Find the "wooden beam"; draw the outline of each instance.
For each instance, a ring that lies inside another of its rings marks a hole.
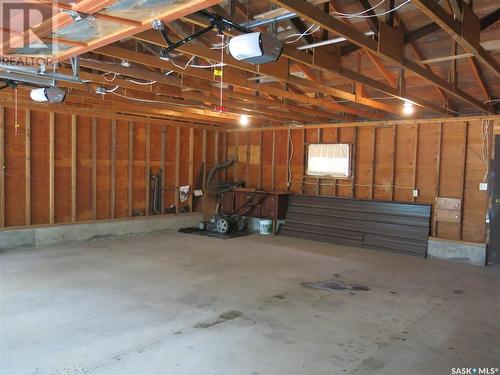
[[[203,167],[202,176],[202,187],[205,188],[207,175],[207,130],[205,129],[203,130],[202,131],[202,169]]]
[[[478,17],[474,14],[470,6],[464,4],[462,12],[462,23],[449,14],[436,2],[432,0],[414,0],[411,2],[432,20],[448,33],[468,52],[473,53],[476,58],[487,67],[499,78],[500,76],[500,66],[494,58],[486,52],[479,42],[479,35],[481,28],[481,22]]]
[[[150,161],[151,139],[151,129],[150,124],[146,124],[145,127],[145,192],[144,190],[145,198],[145,215],[148,216],[150,212],[149,213],[150,204],[149,199],[150,201],[150,189],[151,169],[150,171],[151,165]]]
[[[31,112],[28,108],[25,112],[25,225],[31,225]]]
[[[161,180],[163,189],[161,192],[161,214],[163,215],[165,212],[165,197],[166,175],[166,160],[167,138],[167,130],[165,126],[161,126],[161,136],[160,143],[161,141],[160,150],[160,158]]]
[[[49,223],[53,224],[55,221],[55,116],[54,112],[50,112],[49,117],[49,180]]]
[[[0,227],[5,227],[5,110],[3,106],[0,109]]]
[[[71,117],[71,218],[72,222],[76,222],[77,218],[77,115],[73,114]]]
[[[373,114],[365,110],[355,108],[325,100],[321,100],[302,95],[297,94],[272,86],[262,85],[247,80],[246,76],[241,74],[231,74],[229,70],[225,71],[225,75],[224,82],[230,85],[262,92],[303,103],[319,106],[325,111],[334,112],[330,117],[338,117],[335,112],[347,113],[369,118],[374,118]],[[171,62],[159,59],[154,56],[128,50],[123,48],[112,46],[107,46],[94,51],[99,54],[111,57],[127,59],[136,63],[158,68],[171,70],[185,75],[203,79],[212,82],[217,82],[212,72],[202,69],[190,68],[182,69],[175,66]],[[201,48],[195,45],[185,45],[179,50],[199,56],[210,56],[210,53],[205,48]],[[299,80],[303,85],[307,82],[316,90],[320,89],[315,82],[291,76],[289,79],[292,84]],[[227,63],[243,68],[251,65],[239,62],[227,56]],[[339,90],[326,86],[321,85],[321,89],[328,93],[333,92],[338,93]],[[147,40],[153,41],[158,39],[156,34],[150,36]],[[206,116],[214,116],[213,112],[204,111]],[[234,124],[237,122],[237,118],[230,117]],[[211,60],[220,58],[212,55]],[[158,44],[163,45],[165,42],[158,41]],[[190,112],[196,113],[192,108]],[[142,36],[142,40],[147,39]],[[184,107],[182,110],[187,111]]]
[[[275,187],[275,161],[276,141],[276,132],[277,131],[273,130],[272,135],[272,151],[271,170],[271,190],[274,191]]]
[[[133,179],[133,174],[134,156],[133,158],[134,150],[134,122],[130,121],[128,123],[128,216],[131,217],[133,216],[133,204],[134,200]]]
[[[483,75],[475,57],[469,57],[468,61],[475,77],[479,84],[484,94],[486,100],[490,100],[492,96],[485,79]]]
[[[324,13],[319,9],[309,4],[303,0],[271,0],[276,4],[293,12],[309,20],[318,24],[323,28],[333,33],[341,36],[367,50],[389,61],[438,86],[458,98],[486,112],[491,112],[490,107],[463,91],[451,85],[446,81],[423,68],[416,63],[402,56],[402,54],[390,53],[384,50],[390,47],[380,48],[379,44],[384,43],[380,37],[378,42],[368,37],[361,32],[331,16]],[[415,0],[419,2],[428,0]],[[344,77],[346,75],[344,70]]]
[[[413,184],[413,189],[417,189],[417,185],[418,181],[417,182],[418,175],[418,171],[419,143],[419,123],[415,123],[415,144],[413,152],[413,176],[412,180]],[[412,201],[413,203],[417,200],[412,191]]]
[[[175,151],[175,184],[174,193],[176,213],[177,215],[179,212],[179,196],[180,174],[180,141],[181,131],[180,127],[176,128]]]
[[[282,55],[290,59],[299,63],[304,64],[318,70],[330,73],[343,79],[348,79],[374,89],[401,100],[407,99],[420,106],[443,115],[455,116],[453,112],[431,102],[421,98],[407,95],[404,99],[396,89],[390,86],[354,71],[344,67],[340,67],[330,64],[323,64],[319,65],[315,63],[314,56],[310,55],[304,51],[301,51],[289,46],[285,46]],[[205,27],[208,26],[208,21],[195,15],[191,15],[184,18],[189,22]],[[358,97],[357,102],[376,108],[381,103],[362,97]],[[364,38],[366,36],[361,33]]]
[[[92,117],[92,136],[91,165],[92,174],[91,183],[91,219],[96,221],[97,217],[97,119],[94,117]]]
[[[188,183],[190,187],[190,192],[188,201],[189,207],[189,212],[193,212],[193,202],[194,180],[194,128],[190,128],[189,133],[189,139],[188,170]]]
[[[117,141],[116,136],[117,136],[116,131],[116,120],[111,120],[111,134],[110,157],[110,165],[111,163],[110,170],[110,218],[114,219],[116,210],[116,146]]]
[[[369,52],[368,51],[367,55],[372,62],[379,71],[390,85],[395,88],[397,87],[397,81],[395,77],[392,74],[385,66],[382,61],[379,57]]]

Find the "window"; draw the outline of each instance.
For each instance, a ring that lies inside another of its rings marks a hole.
[[[333,177],[346,178],[350,176],[350,144],[312,144],[308,146],[307,175],[318,176],[328,176]]]

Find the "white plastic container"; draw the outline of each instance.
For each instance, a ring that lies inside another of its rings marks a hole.
[[[272,234],[273,222],[272,220],[265,219],[261,219],[263,220],[260,220],[260,234]]]

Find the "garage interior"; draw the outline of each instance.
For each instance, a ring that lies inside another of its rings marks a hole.
[[[500,6],[495,0],[84,0],[67,1],[25,0],[1,3],[0,122],[0,373],[12,375],[145,374],[409,374],[498,374],[500,366],[500,115]]]

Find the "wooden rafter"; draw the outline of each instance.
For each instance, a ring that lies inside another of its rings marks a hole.
[[[440,87],[447,92],[464,101],[486,112],[492,112],[491,108],[459,88],[455,87],[448,82],[428,71],[414,62],[402,56],[402,50],[398,55],[396,50],[392,55],[379,46],[383,42],[383,38],[379,38],[379,42],[369,38],[352,27],[323,12],[319,9],[302,0],[273,0],[274,3],[304,17],[312,22],[315,22],[333,33],[336,33],[365,49],[379,56],[392,62],[414,74]],[[388,48],[393,49],[392,46],[382,44],[384,48]],[[398,38],[393,35],[393,38]]]
[[[407,94],[404,98],[399,91],[393,87],[359,73],[353,70],[344,67],[340,67],[332,64],[319,64],[314,60],[314,56],[307,53],[285,45],[282,56],[288,57],[291,60],[308,66],[314,69],[329,73],[342,78],[347,79],[371,88],[401,100],[407,99],[420,106],[442,115],[454,116],[454,113],[436,104],[421,98]],[[209,23],[205,20],[195,15],[190,15],[182,18],[191,23],[206,27]],[[356,103],[368,105],[374,108],[380,102],[359,96],[356,96]],[[229,35],[238,35],[231,32],[230,30]],[[351,93],[346,93],[351,95]]]
[[[481,23],[479,19],[473,12],[470,6],[464,4],[462,11],[462,22],[454,18],[443,9],[439,4],[432,0],[415,0],[411,2],[416,6],[431,19],[447,32],[468,52],[473,53],[478,60],[494,72],[497,77],[500,77],[500,66],[492,56],[487,53],[479,43],[479,35],[481,28]]]
[[[479,66],[475,57],[469,57],[468,60],[469,63],[474,75],[476,78],[485,96],[486,100],[488,100],[491,98],[491,94]]]

